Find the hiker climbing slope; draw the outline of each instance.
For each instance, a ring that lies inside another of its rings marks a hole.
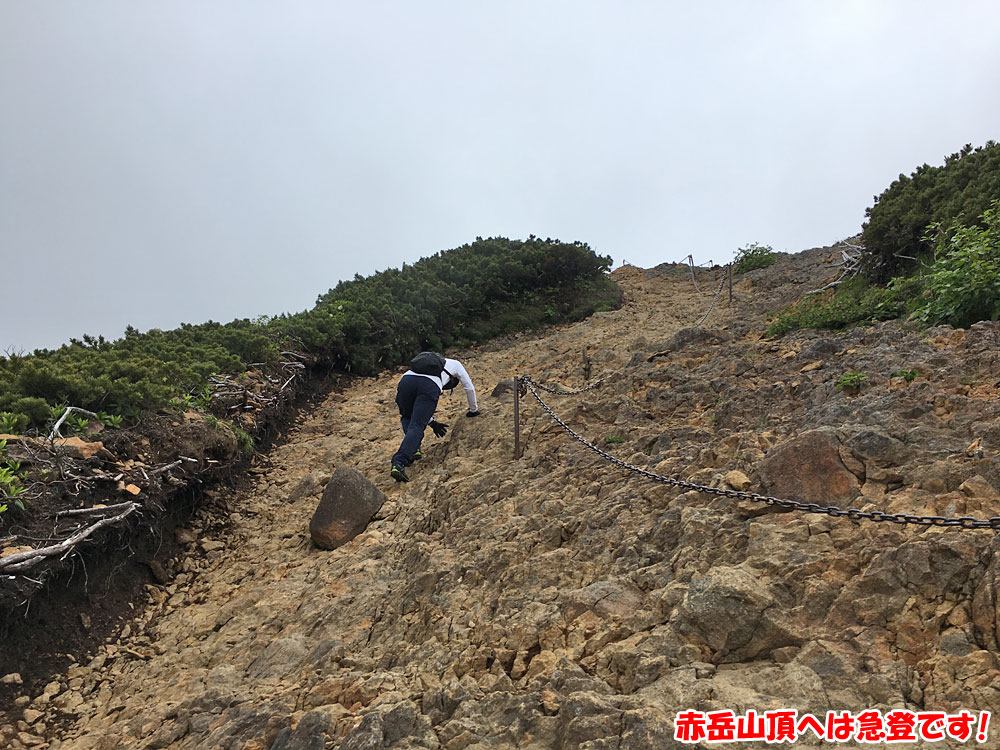
[[[405,469],[420,457],[420,447],[425,429],[429,424],[438,437],[444,437],[448,425],[432,420],[442,391],[452,389],[461,383],[465,391],[469,407],[466,416],[473,417],[479,414],[475,388],[464,366],[458,360],[446,358],[436,352],[421,352],[410,361],[410,368],[402,377],[397,388],[396,403],[399,409],[404,437],[397,452],[392,456],[390,473],[394,480],[401,482],[410,481]]]

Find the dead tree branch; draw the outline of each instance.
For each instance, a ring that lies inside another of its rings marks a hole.
[[[863,248],[858,247],[856,252],[852,252],[846,248],[841,250],[842,257],[841,261],[838,265],[842,267],[841,273],[836,279],[817,289],[804,293],[807,295],[817,294],[835,286],[842,282],[845,278],[852,277],[858,273],[860,266],[861,251]],[[843,242],[842,244],[850,248],[856,248],[849,243]]]
[[[80,530],[57,544],[14,554],[0,559],[0,572],[6,573],[23,570],[28,568],[45,558],[61,554],[72,552],[78,544],[103,527],[111,525],[123,520],[139,508],[139,503],[128,503],[126,509],[117,516],[103,518],[92,525]]]
[[[59,430],[62,424],[72,411],[78,412],[86,415],[91,418],[99,419],[98,415],[89,411],[78,407],[68,406],[62,415],[57,421],[53,427],[48,439],[51,445],[54,441],[55,437],[59,435]]]
[[[56,513],[56,518],[73,515],[83,515],[104,514],[124,510],[130,506],[134,506],[135,502],[126,502],[107,506],[100,506],[87,508],[66,510]]]

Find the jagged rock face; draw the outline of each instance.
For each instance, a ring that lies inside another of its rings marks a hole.
[[[778,341],[760,340],[763,314],[828,281],[830,250],[816,250],[789,257],[736,283],[734,307],[719,306],[704,324],[713,334],[679,333],[703,315],[711,296],[696,294],[684,268],[621,269],[627,305],[577,324],[460,353],[481,393],[482,417],[466,419],[460,397],[443,397],[438,416],[453,426],[445,440],[428,436],[406,486],[390,481],[388,459],[401,438],[393,398],[398,373],[358,381],[305,417],[246,495],[235,499],[227,546],[179,559],[170,585],[150,587],[151,604],[122,639],[24,705],[34,721],[12,729],[56,738],[52,748],[671,748],[677,711],[793,708],[823,716],[828,709],[1000,710],[997,540],[992,532],[851,521],[672,487],[623,472],[573,440],[529,396],[521,404],[524,457],[512,459],[512,391],[487,396],[498,383],[520,373],[578,387],[583,346],[603,386],[578,396],[543,396],[571,428],[632,465],[709,486],[742,488],[847,508],[927,515],[999,516],[1000,326],[921,332],[893,324],[839,333],[800,332]],[[387,499],[366,531],[331,552],[310,548],[307,526],[326,477],[347,465],[374,481]],[[869,380],[856,396],[834,387],[839,374],[865,371]],[[913,383],[890,375],[899,367],[920,371]]]

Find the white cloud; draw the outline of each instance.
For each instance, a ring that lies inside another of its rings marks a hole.
[[[513,2],[490,6],[453,2],[299,2],[148,3],[92,2],[85,8],[7,3],[0,33],[0,238],[9,309],[33,312],[0,323],[0,347],[52,346],[84,332],[118,336],[128,323],[142,328],[304,309],[338,280],[392,266],[485,236],[534,234],[587,241],[599,251],[643,266],[686,257],[723,261],[753,240],[792,252],[857,233],[872,197],[900,173],[998,135],[999,18],[990,3],[866,2]]]

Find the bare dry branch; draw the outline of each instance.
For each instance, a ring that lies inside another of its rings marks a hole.
[[[98,415],[89,411],[78,407],[68,406],[62,415],[57,421],[53,427],[48,439],[51,445],[54,441],[55,437],[59,434],[59,429],[64,421],[72,411],[82,413],[94,419],[99,419]]]
[[[151,475],[155,475],[167,471],[180,465],[182,461],[178,459],[178,460],[163,466],[156,469],[152,469],[149,473]]]
[[[136,504],[133,502],[126,502],[107,506],[102,506],[78,509],[73,509],[61,511],[56,514],[56,518],[72,515],[81,515],[104,514],[123,510]]]
[[[14,554],[0,559],[0,571],[5,573],[23,570],[28,568],[45,558],[74,551],[75,546],[100,529],[118,522],[126,518],[138,509],[139,503],[129,503],[125,511],[116,516],[103,518],[90,526],[80,530],[57,544],[41,548]]]
[[[805,293],[806,296],[816,294],[838,285],[846,278],[855,276],[858,272],[860,267],[860,252],[853,254],[847,250],[841,250],[842,259],[840,265],[843,269],[840,275],[836,279],[817,289]],[[842,244],[854,247],[845,242]]]

